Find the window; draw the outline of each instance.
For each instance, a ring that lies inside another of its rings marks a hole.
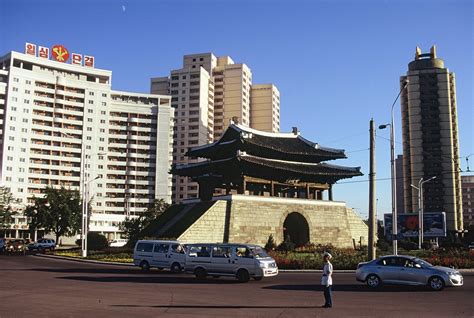
[[[235,250],[236,257],[247,258],[252,258],[252,254],[250,250],[251,249],[249,249],[245,247],[236,247]]]
[[[191,257],[210,257],[210,247],[208,246],[202,245],[199,245],[195,246],[191,246],[189,249],[189,254],[187,254]]]
[[[25,94],[30,94],[30,90],[25,90]]]
[[[155,244],[154,248],[154,252],[157,253],[168,253],[169,248],[169,244]]]
[[[388,266],[392,266],[401,267],[405,265],[405,260],[407,259],[396,257],[386,257],[377,262],[377,265]]]
[[[93,104],[94,103],[93,100],[89,100],[88,103],[89,104]]]
[[[107,105],[106,102],[102,102],[102,106],[106,106]]]
[[[152,252],[153,250],[153,244],[151,243],[139,243],[136,248],[136,251],[139,252]]]
[[[88,113],[93,113],[93,110],[92,109],[88,109]]]
[[[217,246],[213,248],[212,255],[213,258],[230,258],[231,256],[231,249],[232,248],[228,247]]]
[[[107,97],[107,94],[106,93],[102,93],[102,97]]]
[[[94,96],[94,92],[90,91],[89,94],[89,96]]]

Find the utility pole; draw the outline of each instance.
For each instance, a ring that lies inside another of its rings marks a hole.
[[[369,184],[369,227],[368,250],[368,261],[376,259],[376,238],[377,228],[376,205],[376,187],[375,178],[376,174],[375,151],[375,124],[373,118],[370,121],[370,143]]]

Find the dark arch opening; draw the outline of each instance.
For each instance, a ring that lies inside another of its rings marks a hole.
[[[284,229],[284,240],[289,236],[291,241],[295,244],[296,247],[302,246],[309,242],[310,238],[309,237],[309,227],[308,223],[306,219],[302,214],[295,212],[288,214],[285,220],[283,225]]]

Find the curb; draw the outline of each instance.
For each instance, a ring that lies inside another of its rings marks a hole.
[[[110,262],[94,260],[77,258],[62,256],[51,255],[45,254],[35,254],[33,256],[70,261],[80,262],[93,264],[106,265],[126,266],[131,267],[136,266],[132,263],[114,262]],[[304,269],[279,269],[279,272],[290,273],[322,273],[322,270]],[[459,272],[463,274],[474,274],[474,269],[458,269]],[[335,273],[355,273],[357,270],[334,270]]]

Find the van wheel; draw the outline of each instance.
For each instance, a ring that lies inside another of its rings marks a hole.
[[[150,270],[150,266],[148,262],[146,261],[142,261],[139,266],[141,267],[142,271],[146,272]]]
[[[261,281],[263,278],[263,276],[259,277],[254,277],[253,279],[256,281]]]
[[[182,271],[181,267],[179,263],[173,263],[170,268],[172,272],[176,273],[180,273]]]
[[[428,285],[432,291],[440,291],[445,288],[445,283],[444,281],[441,277],[437,276],[434,276],[429,279]]]
[[[207,273],[205,269],[201,268],[197,268],[195,271],[195,275],[198,280],[202,280],[206,279]]]
[[[237,272],[237,278],[239,282],[244,283],[248,282],[250,278],[250,276],[247,270],[241,269]]]

